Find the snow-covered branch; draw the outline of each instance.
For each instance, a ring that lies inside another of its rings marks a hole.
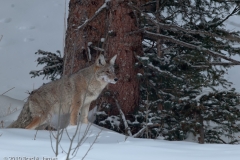
[[[97,47],[91,44],[92,45],[88,46],[97,51],[104,52],[104,49],[102,48]]]
[[[165,41],[169,41],[170,42],[175,43],[182,46],[193,49],[197,49],[198,50],[209,54],[213,56],[220,57],[233,63],[231,64],[233,65],[239,65],[240,63],[240,61],[238,61],[226,56],[214,51],[212,51],[206,48],[201,46],[197,46],[186,42],[181,41],[169,36],[164,35],[151,32],[147,31],[144,31],[144,35],[145,34],[151,37],[156,39],[161,38],[161,40]]]
[[[235,7],[231,13],[219,22],[218,22],[212,25],[217,25],[221,24],[227,20],[232,16],[238,12],[240,11],[240,6],[239,5],[235,6]]]
[[[240,37],[238,36],[229,35],[225,36],[218,35],[214,33],[210,32],[196,30],[186,29],[176,25],[172,24],[166,24],[158,22],[155,16],[151,14],[151,15],[148,14],[143,12],[137,7],[132,4],[133,3],[128,3],[129,6],[141,13],[142,16],[143,14],[145,18],[151,21],[154,25],[158,26],[162,29],[169,30],[174,32],[178,31],[184,32],[186,34],[195,34],[207,36],[215,37],[223,39],[228,40],[239,42],[240,42]]]
[[[161,70],[160,68],[155,66],[151,63],[150,64],[149,62],[148,67],[159,72],[167,75],[171,77],[180,81],[185,81],[183,79],[174,75],[168,71]]]
[[[135,134],[133,136],[134,138],[138,138],[139,137],[149,128],[160,127],[160,124],[148,124],[145,126]]]

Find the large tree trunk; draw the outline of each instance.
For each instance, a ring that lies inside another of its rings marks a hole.
[[[104,53],[107,58],[110,58],[116,54],[118,55],[116,62],[117,68],[117,75],[119,79],[116,85],[109,84],[106,90],[116,93],[119,104],[125,114],[133,111],[138,104],[139,96],[139,84],[137,78],[136,79],[137,70],[134,66],[136,61],[135,54],[141,54],[142,50],[141,43],[142,39],[140,34],[128,34],[134,31],[138,30],[136,18],[132,10],[127,6],[127,2],[116,0],[114,0],[107,2],[107,7],[104,6],[105,0],[70,0],[69,9],[68,25],[66,38],[65,49],[64,75],[69,75],[93,63],[99,52],[97,52],[91,49],[91,59],[88,52],[88,44],[92,43],[95,46],[103,48],[105,51]],[[113,103],[110,97],[107,101]],[[101,42],[101,38],[105,39],[104,43]],[[89,20],[87,24],[86,18]],[[100,11],[98,15],[98,11]]]
[[[90,65],[94,62],[94,58],[92,61],[88,55],[88,42],[92,42],[95,43],[99,42],[101,37],[104,37],[104,14],[99,14],[94,21],[80,28],[79,28],[86,20],[94,16],[96,10],[104,3],[104,0],[98,0],[94,1],[88,0],[70,0],[69,7],[68,27],[67,28],[65,44],[64,59],[64,75],[69,75],[76,72],[81,69],[86,67]]]

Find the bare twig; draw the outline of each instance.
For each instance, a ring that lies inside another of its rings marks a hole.
[[[102,133],[102,128],[101,130],[97,135],[90,147],[88,149],[88,151],[87,151],[82,159],[83,160],[87,155],[91,149],[92,147],[96,142],[96,141],[100,135],[101,131]]]
[[[65,35],[67,27],[67,23],[66,20],[67,22],[66,14],[67,16],[66,12],[66,8],[67,4],[66,5],[67,1],[66,3],[67,0],[65,0],[64,9],[64,25],[63,38],[63,47],[62,45],[63,49],[64,52],[65,44],[65,37],[66,33]]]
[[[76,137],[78,132],[81,125],[82,124],[80,118],[77,122],[77,127],[72,137],[71,139],[70,137],[70,144],[67,154],[67,159],[69,159],[71,152],[73,143]],[[81,105],[82,107],[85,103],[86,97],[87,96],[87,92],[85,92],[82,104]],[[92,76],[87,83],[87,87],[89,87],[89,85],[93,77],[94,76]]]
[[[37,135],[38,131],[37,129],[36,132],[34,136],[34,140],[36,140]]]
[[[231,13],[219,22],[218,22],[215,24],[212,25],[219,25],[226,21],[227,20],[233,15],[240,11],[240,6],[236,5],[238,6],[235,6],[235,7]]]
[[[2,95],[6,94],[6,93],[15,88],[16,87],[14,87],[10,89],[1,94]]]
[[[87,139],[88,138],[86,138],[90,128],[92,124],[93,123],[88,123],[88,124],[85,130],[83,135],[80,137],[80,133],[79,132],[78,143],[75,148],[73,152],[72,151],[72,155],[76,155],[79,148]],[[80,132],[80,129],[79,130]],[[91,132],[90,133],[91,135]]]
[[[117,107],[119,111],[123,121],[125,128],[125,129],[130,137],[131,135],[132,137],[132,134],[129,126],[128,125],[127,121],[123,112],[124,111],[122,111],[117,99],[114,97],[113,98],[115,101]]]
[[[78,26],[77,30],[83,29],[83,28],[96,18],[98,15],[104,11],[104,9],[107,9],[108,7],[108,1],[105,1],[105,2],[95,13],[90,19],[86,19],[85,21],[82,25]]]
[[[4,123],[2,119],[1,124],[2,125],[1,128],[4,128]]]

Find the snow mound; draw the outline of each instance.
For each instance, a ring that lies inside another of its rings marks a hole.
[[[0,95],[0,117],[1,127],[6,127],[15,120],[16,120],[22,109],[24,103],[25,102],[20,100],[14,99],[4,95]]]

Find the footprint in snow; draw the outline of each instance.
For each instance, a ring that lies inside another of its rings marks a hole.
[[[9,23],[13,20],[10,18],[3,18],[5,19],[0,19],[0,23]]]
[[[24,42],[30,42],[36,40],[33,38],[24,38]]]
[[[35,26],[21,26],[16,28],[20,29],[18,30],[32,30],[36,28]]]

